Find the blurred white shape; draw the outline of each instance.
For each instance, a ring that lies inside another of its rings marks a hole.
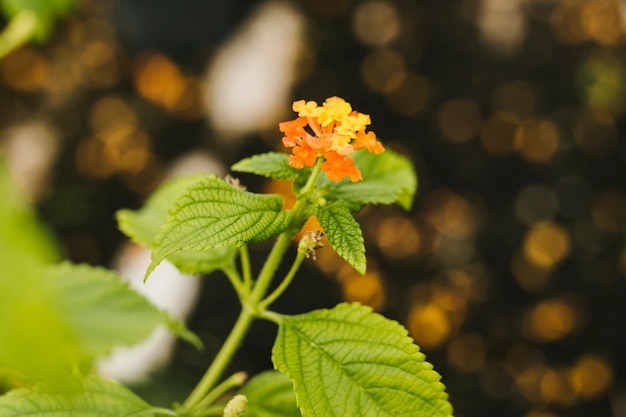
[[[31,121],[11,128],[4,132],[0,141],[6,153],[10,172],[20,188],[31,201],[36,201],[45,189],[50,178],[50,170],[58,152],[60,139],[58,135],[47,123],[40,121]]]
[[[121,276],[128,280],[131,287],[147,298],[159,308],[170,313],[172,317],[183,320],[191,311],[195,304],[200,284],[198,277],[181,274],[173,265],[166,261],[162,262],[150,276],[150,278],[143,284],[143,276],[150,262],[150,251],[129,243],[121,251],[112,268],[118,271]],[[171,356],[176,342],[176,336],[164,327],[160,325],[149,338],[138,344],[130,347],[116,347],[109,357],[101,359],[97,365],[98,372],[106,376],[128,384],[136,383],[146,380],[152,372],[166,364]]]
[[[210,173],[222,176],[226,173],[223,163],[216,157],[208,152],[198,150],[194,150],[176,159],[168,169],[167,178],[169,178],[201,172]]]
[[[295,72],[301,44],[304,25],[303,17],[287,3],[279,2],[269,2],[262,5],[244,24],[241,30],[218,51],[208,70],[204,95],[209,120],[217,131],[233,138],[248,133],[269,127],[278,122],[288,104],[290,89],[295,79]]]
[[[185,275],[179,272],[173,265],[166,261],[161,263],[144,284],[143,277],[151,259],[150,251],[131,243],[127,243],[121,249],[112,266],[122,277],[128,280],[132,288],[143,295],[159,308],[167,312],[173,317],[184,321],[190,314],[196,303],[201,284],[199,277]],[[159,327],[145,341],[130,347],[116,347],[110,356],[101,359],[97,365],[98,372],[106,376],[127,384],[139,383],[149,378],[152,373],[167,364],[172,355],[177,337],[164,327]],[[167,178],[200,172],[224,175],[224,165],[215,157],[203,151],[193,151],[175,160],[168,170]]]
[[[508,55],[516,53],[520,47],[526,35],[526,25],[523,7],[523,0],[482,0],[479,9],[477,19],[477,24],[480,31],[483,43],[495,53],[503,55]]]

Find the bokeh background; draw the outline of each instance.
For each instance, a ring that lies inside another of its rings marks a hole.
[[[198,170],[225,173],[230,164],[253,153],[281,148],[277,122],[294,118],[289,108],[293,99],[317,100],[338,94],[373,119],[372,128],[385,145],[411,158],[420,181],[414,207],[408,214],[395,207],[370,207],[357,214],[366,238],[369,273],[361,277],[325,249],[303,267],[301,276],[275,308],[282,312],[295,313],[333,305],[342,300],[359,301],[404,324],[443,377],[457,416],[586,417],[626,417],[626,139],[626,2],[619,0],[307,0],[288,2],[237,0],[81,0],[44,43],[23,46],[0,60],[0,144],[16,177],[70,261],[111,266],[129,246],[115,225],[115,210],[139,207],[154,188],[169,175]],[[170,363],[134,389],[154,403],[179,402],[196,382],[231,326],[239,306],[223,275],[206,276],[188,324],[208,345],[205,354],[181,343],[177,345]],[[276,328],[260,321],[232,367],[253,373],[271,367],[269,355]],[[250,189],[289,193],[289,186],[241,175]],[[268,246],[252,247],[253,260],[258,267]]]

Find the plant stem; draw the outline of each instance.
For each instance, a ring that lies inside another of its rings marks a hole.
[[[239,347],[255,316],[251,309],[244,305],[240,314],[226,341],[210,366],[196,387],[182,405],[182,409],[188,412],[198,405],[203,399],[207,392],[212,389],[224,370]]]
[[[292,281],[296,273],[303,261],[306,255],[305,253],[299,250],[293,264],[288,273],[278,287],[268,296],[259,303],[260,310],[266,310],[286,289]]]
[[[237,271],[234,267],[230,267],[230,266],[222,269],[225,274],[233,286],[240,299],[244,298],[246,294],[247,294],[249,290],[244,283],[243,284]]]
[[[175,417],[179,415],[174,411],[169,409],[158,407],[151,407],[151,409],[152,413],[156,416],[170,416]]]
[[[249,292],[251,288],[252,284],[251,271],[249,254],[248,250],[247,245],[242,245],[239,250],[240,254],[241,265],[243,277],[243,281],[245,289]]]
[[[195,410],[200,405],[208,407],[207,395],[213,388],[243,341],[245,335],[255,317],[263,315],[265,307],[283,292],[291,281],[302,261],[299,253],[291,269],[283,282],[266,300],[264,304],[260,303],[264,296],[281,261],[290,244],[293,237],[301,228],[307,216],[309,202],[309,194],[314,186],[321,169],[321,158],[313,169],[311,175],[303,188],[294,207],[292,220],[288,227],[277,239],[250,293],[249,286],[252,282],[250,275],[250,268],[247,250],[240,251],[244,278],[242,283],[236,271],[230,271],[237,277],[227,274],[233,283],[242,302],[242,310],[236,322],[224,344],[200,381],[182,405],[181,410],[192,415],[204,415],[201,409]],[[244,291],[239,290],[243,287]]]
[[[216,401],[218,398],[229,390],[233,388],[241,386],[246,380],[247,376],[244,372],[237,372],[225,380],[209,392],[193,409],[201,410],[205,409]]]

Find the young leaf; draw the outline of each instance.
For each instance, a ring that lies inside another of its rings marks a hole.
[[[323,228],[331,245],[336,252],[361,274],[365,274],[366,268],[366,262],[364,242],[361,229],[359,225],[353,217],[348,207],[338,201],[321,206],[315,207],[315,215]]]
[[[119,210],[116,214],[120,230],[136,243],[148,249],[152,249],[152,241],[167,218],[168,210],[173,204],[176,198],[183,194],[188,187],[206,177],[205,175],[194,174],[194,175],[186,176],[175,178],[165,182],[150,196],[141,209],[134,211],[126,209]]]
[[[308,176],[309,172],[303,173],[303,170],[294,168],[289,165],[288,155],[276,152],[267,152],[269,153],[260,154],[244,159],[234,164],[231,168],[233,171],[240,172],[251,173],[269,178],[281,180],[297,179],[305,174]]]
[[[233,245],[200,251],[192,250],[186,250],[174,253],[167,257],[167,260],[171,262],[179,271],[185,274],[198,274],[202,273],[206,274],[215,270],[222,269],[233,263],[238,252],[238,247]]]
[[[319,180],[322,184],[327,186],[329,190],[326,196],[328,200],[336,200],[344,202],[354,212],[359,210],[364,204],[398,204],[405,210],[410,210],[417,187],[417,178],[411,162],[407,158],[389,150],[377,155],[362,150],[354,153],[353,157],[363,176],[363,181],[356,182],[342,181],[338,183],[331,182],[322,175]]]
[[[96,375],[92,375],[80,380],[72,380],[69,386],[55,387],[50,384],[41,385],[32,390],[28,389],[20,389],[11,391],[7,394],[0,397],[0,415],[4,417],[16,417],[20,416],[39,417],[56,417],[60,416],[69,417],[99,416],[122,417],[154,417],[149,405],[124,386]]]
[[[50,290],[41,276],[43,265],[57,257],[56,251],[49,237],[37,221],[33,212],[23,200],[21,195],[10,181],[4,162],[0,157],[0,193],[3,197],[3,201],[0,205],[0,268],[3,272],[0,276],[0,368],[9,369],[24,376],[31,381],[45,379],[60,381],[67,376],[67,362],[58,359],[70,357],[76,352],[73,346],[56,337],[65,333],[65,325],[56,317],[53,307],[50,303]]]
[[[418,348],[407,335],[407,330],[399,324],[384,317],[361,305],[343,303],[330,310],[319,310],[296,316],[284,316],[272,352],[272,358],[275,368],[287,374],[293,382],[299,406],[304,417],[322,416],[327,417],[389,417],[401,415],[415,417],[452,417],[452,410],[439,375],[432,368]]]
[[[47,269],[45,276],[53,285],[56,308],[60,316],[67,325],[83,354],[89,358],[108,353],[113,346],[121,344],[130,345],[138,342],[149,336],[156,326],[161,324],[169,326],[171,330],[197,346],[201,344],[197,338],[181,324],[157,308],[142,296],[131,289],[127,283],[114,273],[105,269],[83,265],[74,265],[67,262]]]
[[[154,238],[167,218],[169,208],[173,205],[176,198],[183,194],[191,185],[207,177],[197,174],[169,180],[156,190],[140,210],[134,211],[125,209],[117,211],[117,217],[120,229],[136,243],[151,250]],[[232,263],[237,252],[237,247],[234,245],[202,251],[185,251],[177,252],[168,257],[169,261],[173,263],[181,272],[189,274],[208,273]]]
[[[251,417],[302,417],[296,405],[296,398],[293,389],[293,385],[291,381],[285,374],[274,371],[265,371],[253,377],[242,389],[239,393],[247,396],[248,400],[248,405],[246,416]]]
[[[202,251],[222,247],[262,241],[285,230],[291,218],[291,212],[282,211],[283,201],[279,195],[259,195],[244,191],[214,176],[210,176],[191,185],[175,202],[171,209],[164,225],[153,241],[152,262],[146,274],[146,278],[161,261],[176,252],[186,250]]]

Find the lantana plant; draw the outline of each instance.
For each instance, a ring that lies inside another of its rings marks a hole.
[[[276,180],[292,181],[297,203],[287,211],[282,196],[249,192],[230,176],[225,179],[212,175],[194,175],[171,180],[160,187],[138,211],[118,211],[119,228],[135,242],[152,250],[152,260],[144,279],[166,259],[185,273],[203,274],[213,280],[215,270],[223,271],[240,300],[242,310],[230,333],[208,369],[187,398],[169,408],[151,406],[122,385],[91,373],[91,361],[118,343],[135,343],[159,323],[164,323],[190,342],[200,345],[198,338],[181,324],[156,309],[122,283],[112,272],[82,265],[53,265],[39,245],[28,241],[12,249],[17,258],[32,260],[17,271],[57,299],[47,311],[29,313],[29,303],[14,302],[11,307],[34,323],[41,313],[47,317],[49,336],[69,335],[64,342],[52,343],[52,349],[36,367],[26,359],[19,344],[25,344],[32,353],[36,352],[35,339],[11,327],[0,329],[0,370],[12,369],[23,387],[0,397],[0,416],[175,416],[325,417],[370,416],[451,417],[453,411],[440,378],[403,326],[358,303],[342,303],[333,308],[287,315],[270,308],[290,285],[297,285],[296,275],[305,258],[314,256],[324,235],[335,252],[362,275],[367,271],[363,234],[353,214],[367,204],[396,204],[409,211],[418,183],[410,160],[384,147],[369,128],[370,116],[353,110],[349,102],[334,96],[321,103],[301,100],[293,103],[296,119],[279,124],[283,144],[291,153],[271,152],[253,156],[234,164],[231,171],[259,175]],[[275,369],[247,378],[243,372],[223,375],[255,320],[270,320],[278,329],[271,357]],[[257,276],[253,276],[248,245],[272,239],[274,244]],[[291,256],[290,245],[298,247],[287,273],[279,277],[279,264]],[[307,219],[316,216],[322,229],[300,234]],[[0,213],[5,228],[14,227],[14,222],[5,223],[22,212],[17,209]],[[6,308],[0,308],[0,318],[19,327]],[[16,293],[17,287],[0,280],[0,290]],[[56,357],[54,366],[43,363]],[[0,239],[0,256],[7,254],[4,250]]]

